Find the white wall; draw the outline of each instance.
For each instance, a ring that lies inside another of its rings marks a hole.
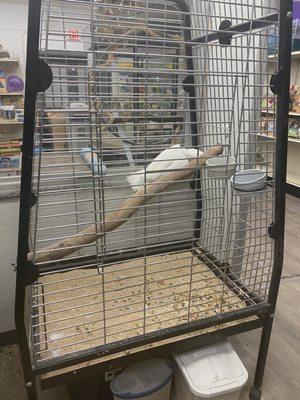
[[[0,182],[1,187],[0,194],[0,233],[1,235],[0,244],[0,333],[15,329],[14,317],[15,279],[15,273],[12,264],[16,262],[17,246],[18,222],[18,217],[19,197],[15,195],[18,190],[18,181],[14,186],[13,191],[8,196],[4,193],[6,185]],[[0,42],[4,48],[9,50],[12,56],[16,56],[20,61],[20,68],[17,72],[24,77],[25,69],[26,42],[27,20],[27,1],[6,1],[0,0]]]
[[[17,56],[20,60],[21,73],[24,77],[24,72],[26,49],[26,42],[27,20],[27,9],[28,11],[27,1],[21,0],[10,1],[6,1],[0,0],[0,42],[4,48],[9,50],[11,54]]]
[[[0,333],[10,331],[15,329],[14,316],[15,290],[15,272],[13,264],[15,263],[17,250],[18,215],[19,201],[18,190],[19,186],[18,181],[10,188],[12,190],[5,190],[5,185],[1,184],[0,197],[0,230],[1,234],[0,247],[0,252],[1,256],[0,263]]]

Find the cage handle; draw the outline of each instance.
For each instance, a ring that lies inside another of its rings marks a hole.
[[[47,90],[51,85],[53,81],[53,74],[50,66],[43,60],[39,58],[38,61],[38,70],[37,89],[36,87],[37,92],[43,92]]]

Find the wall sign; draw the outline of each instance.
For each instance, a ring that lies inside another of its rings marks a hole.
[[[69,30],[68,28],[68,39],[72,41],[80,41],[79,29],[74,28],[70,28]]]

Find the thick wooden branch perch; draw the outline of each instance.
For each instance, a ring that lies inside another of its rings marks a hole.
[[[152,183],[147,185],[145,191],[143,187],[138,190],[135,195],[126,200],[120,205],[119,209],[108,214],[105,218],[105,223],[101,222],[91,226],[83,230],[79,233],[69,238],[60,241],[48,247],[37,251],[34,258],[34,263],[39,263],[61,259],[75,252],[83,246],[93,242],[100,236],[108,232],[113,231],[126,222],[129,218],[135,214],[140,207],[148,202],[154,195],[162,192],[169,186],[176,182],[186,178],[199,166],[204,166],[207,159],[221,154],[223,150],[222,146],[215,146],[205,151],[200,157],[191,160],[184,169],[168,172]],[[28,260],[33,260],[33,253],[28,253]]]

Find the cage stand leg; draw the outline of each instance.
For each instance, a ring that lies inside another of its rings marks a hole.
[[[250,390],[249,394],[249,398],[252,400],[259,400],[261,399],[261,395],[262,395],[261,389],[259,389],[254,386],[252,386],[252,388]]]
[[[40,392],[41,394],[40,380],[39,378],[35,378],[30,381],[25,382],[26,391],[28,400],[39,400],[41,399]]]
[[[270,340],[273,322],[274,314],[269,314],[266,318],[265,324],[264,324],[261,336],[260,346],[259,351],[256,368],[253,386],[250,390],[249,395],[250,400],[260,400],[262,394],[261,390],[265,369]]]

